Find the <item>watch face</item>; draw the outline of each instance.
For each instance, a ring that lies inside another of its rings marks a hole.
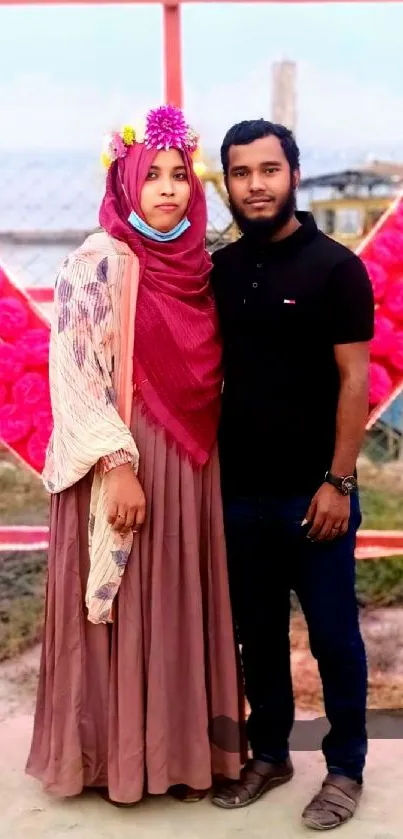
[[[346,494],[350,494],[355,491],[357,487],[357,483],[354,477],[348,477],[343,480],[343,492]]]

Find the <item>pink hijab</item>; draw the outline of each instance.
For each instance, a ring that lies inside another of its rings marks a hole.
[[[161,243],[145,238],[126,221],[132,209],[144,219],[140,205],[141,191],[150,167],[158,152],[154,149],[149,150],[141,143],[129,148],[126,157],[115,162],[109,170],[105,194],[100,211],[100,224],[111,236],[126,242],[140,260],[140,279],[136,316],[134,366],[134,383],[149,416],[164,429],[170,442],[175,442],[191,459],[195,465],[204,465],[208,459],[217,436],[222,381],[221,364],[222,353],[215,307],[209,283],[211,260],[205,248],[207,212],[203,188],[195,174],[188,153],[182,152],[191,188],[187,216],[191,225],[177,240]],[[124,192],[130,198],[130,208]]]

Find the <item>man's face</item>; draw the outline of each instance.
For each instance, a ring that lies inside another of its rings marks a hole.
[[[299,171],[292,174],[278,137],[270,136],[255,141],[247,145],[232,145],[229,150],[229,164],[227,184],[231,205],[235,218],[242,230],[255,228],[274,233],[288,222],[295,210],[295,194],[299,181]]]

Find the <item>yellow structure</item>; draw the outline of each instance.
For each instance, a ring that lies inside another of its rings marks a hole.
[[[307,190],[310,194],[309,199],[309,206],[321,230],[331,237],[352,249],[355,250],[388,208],[398,192],[403,189],[403,165],[387,162],[374,162],[364,166],[301,180],[301,193]],[[322,198],[324,191],[331,194]]]

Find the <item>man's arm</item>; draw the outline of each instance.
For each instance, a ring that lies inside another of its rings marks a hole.
[[[369,343],[364,343],[335,345],[335,356],[340,378],[340,387],[336,423],[336,441],[334,455],[330,472],[338,476],[345,476],[353,474],[364,437],[366,424],[368,417]]]
[[[334,269],[329,285],[329,326],[333,340],[335,360],[338,368],[340,384],[336,420],[336,442],[330,472],[338,477],[351,476],[354,472],[358,455],[364,437],[368,411],[369,343],[373,336],[374,328],[374,303],[372,287],[365,267],[359,258],[354,255]],[[348,528],[350,513],[350,498],[344,496],[330,484],[324,483],[313,498],[306,517],[311,526],[309,537],[318,540],[332,539],[345,534]]]
[[[334,455],[330,471],[337,476],[351,476],[354,472],[359,452],[363,441],[368,413],[368,389],[369,343],[360,343],[335,346],[335,356],[340,378],[340,386],[336,422],[336,439]],[[317,540],[332,539],[345,534],[348,528],[350,513],[350,498],[342,496],[338,490],[325,482],[312,501],[307,517],[307,521],[313,521],[309,536]]]

